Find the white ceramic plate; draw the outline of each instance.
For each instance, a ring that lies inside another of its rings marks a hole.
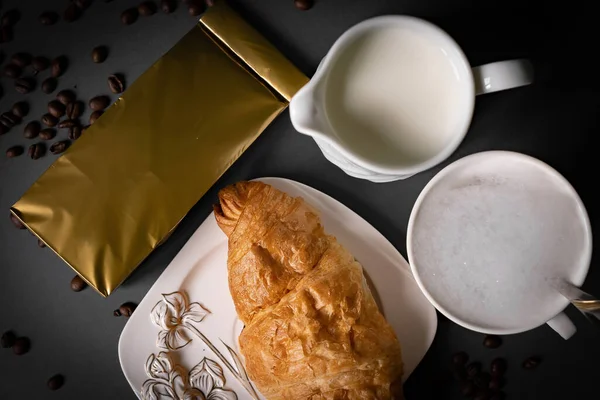
[[[253,398],[235,376],[244,374],[235,367],[234,356],[225,345],[237,352],[237,338],[242,328],[228,289],[226,260],[227,256],[227,238],[220,230],[211,214],[197,230],[148,292],[126,324],[119,342],[119,358],[124,373],[136,394],[141,397],[143,384],[148,392],[172,394],[182,397],[185,391],[192,395],[197,388],[210,398],[209,393],[225,396],[235,392],[239,399]],[[374,288],[384,314],[394,329],[402,345],[406,380],[421,360],[432,343],[437,327],[436,311],[423,295],[412,276],[407,262],[385,237],[358,215],[334,199],[312,188],[290,180],[275,178],[260,178],[264,182],[295,197],[301,196],[321,212],[322,221],[327,232],[334,235],[361,262]],[[174,347],[185,344],[190,339],[189,343],[177,350],[160,349],[157,344],[168,342]],[[179,295],[163,296],[175,292],[187,294],[188,302]],[[222,355],[222,359],[215,355],[210,346]],[[226,361],[232,365],[231,371],[227,366]],[[197,333],[204,335],[204,341]]]

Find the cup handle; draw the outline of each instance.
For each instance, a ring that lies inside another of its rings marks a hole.
[[[565,340],[569,339],[577,330],[574,324],[564,312],[561,312],[553,318],[547,322],[548,326],[549,326],[561,336]]]
[[[477,95],[499,91],[513,88],[530,84],[533,82],[533,67],[530,61],[526,59],[517,59],[491,63],[472,68],[475,85],[475,90]]]

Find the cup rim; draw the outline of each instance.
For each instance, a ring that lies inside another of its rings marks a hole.
[[[342,142],[335,141],[325,135],[318,138],[331,145],[344,157],[364,168],[379,174],[392,175],[412,175],[426,170],[444,161],[456,150],[468,132],[473,115],[475,98],[475,88],[472,68],[462,50],[453,38],[443,30],[434,24],[420,18],[404,15],[386,15],[368,19],[357,24],[349,29],[338,38],[323,60],[323,64],[308,85],[316,85],[322,80],[326,80],[331,65],[341,54],[343,49],[357,37],[365,32],[375,28],[393,24],[400,26],[417,26],[421,29],[425,29],[439,37],[446,46],[445,48],[451,50],[455,55],[454,59],[467,75],[465,91],[470,92],[465,107],[464,120],[454,136],[445,147],[432,157],[426,160],[408,167],[395,167],[380,163],[375,160],[368,159],[355,153]],[[323,103],[324,113],[329,124],[327,113]]]
[[[476,153],[464,157],[450,164],[437,173],[427,184],[423,189],[415,202],[410,215],[407,229],[406,240],[408,260],[414,278],[424,295],[439,312],[457,324],[474,331],[483,333],[500,335],[521,333],[543,325],[560,313],[568,306],[569,302],[565,297],[562,306],[546,321],[540,323],[536,322],[519,328],[501,328],[497,329],[479,326],[473,323],[467,322],[453,315],[431,295],[423,283],[419,274],[418,266],[415,262],[412,239],[416,216],[425,198],[435,185],[454,169],[476,158],[483,158],[493,156],[508,156],[527,161],[539,167],[552,176],[558,179],[563,187],[568,190],[582,212],[582,220],[586,233],[588,245],[585,250],[581,282],[572,282],[577,285],[581,285],[585,280],[589,272],[593,246],[591,226],[587,211],[581,199],[575,189],[565,177],[549,165],[538,159],[521,153],[508,151],[496,150]]]

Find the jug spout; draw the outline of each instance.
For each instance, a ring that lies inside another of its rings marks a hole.
[[[313,79],[295,94],[291,101],[289,106],[291,122],[295,129],[301,133],[314,137],[323,139],[331,142],[330,130],[323,114],[323,109],[321,100],[318,95],[318,89],[313,77]]]

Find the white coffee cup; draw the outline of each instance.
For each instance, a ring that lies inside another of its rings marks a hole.
[[[338,39],[322,62],[311,81],[296,94],[290,104],[290,114],[293,125],[300,132],[313,137],[328,159],[354,177],[381,182],[405,178],[430,168],[443,161],[455,151],[465,136],[472,118],[475,95],[508,89],[532,83],[533,75],[531,64],[526,60],[511,60],[484,65],[472,69],[461,49],[451,37],[431,23],[410,16],[384,16],[366,20],[351,28]]]

